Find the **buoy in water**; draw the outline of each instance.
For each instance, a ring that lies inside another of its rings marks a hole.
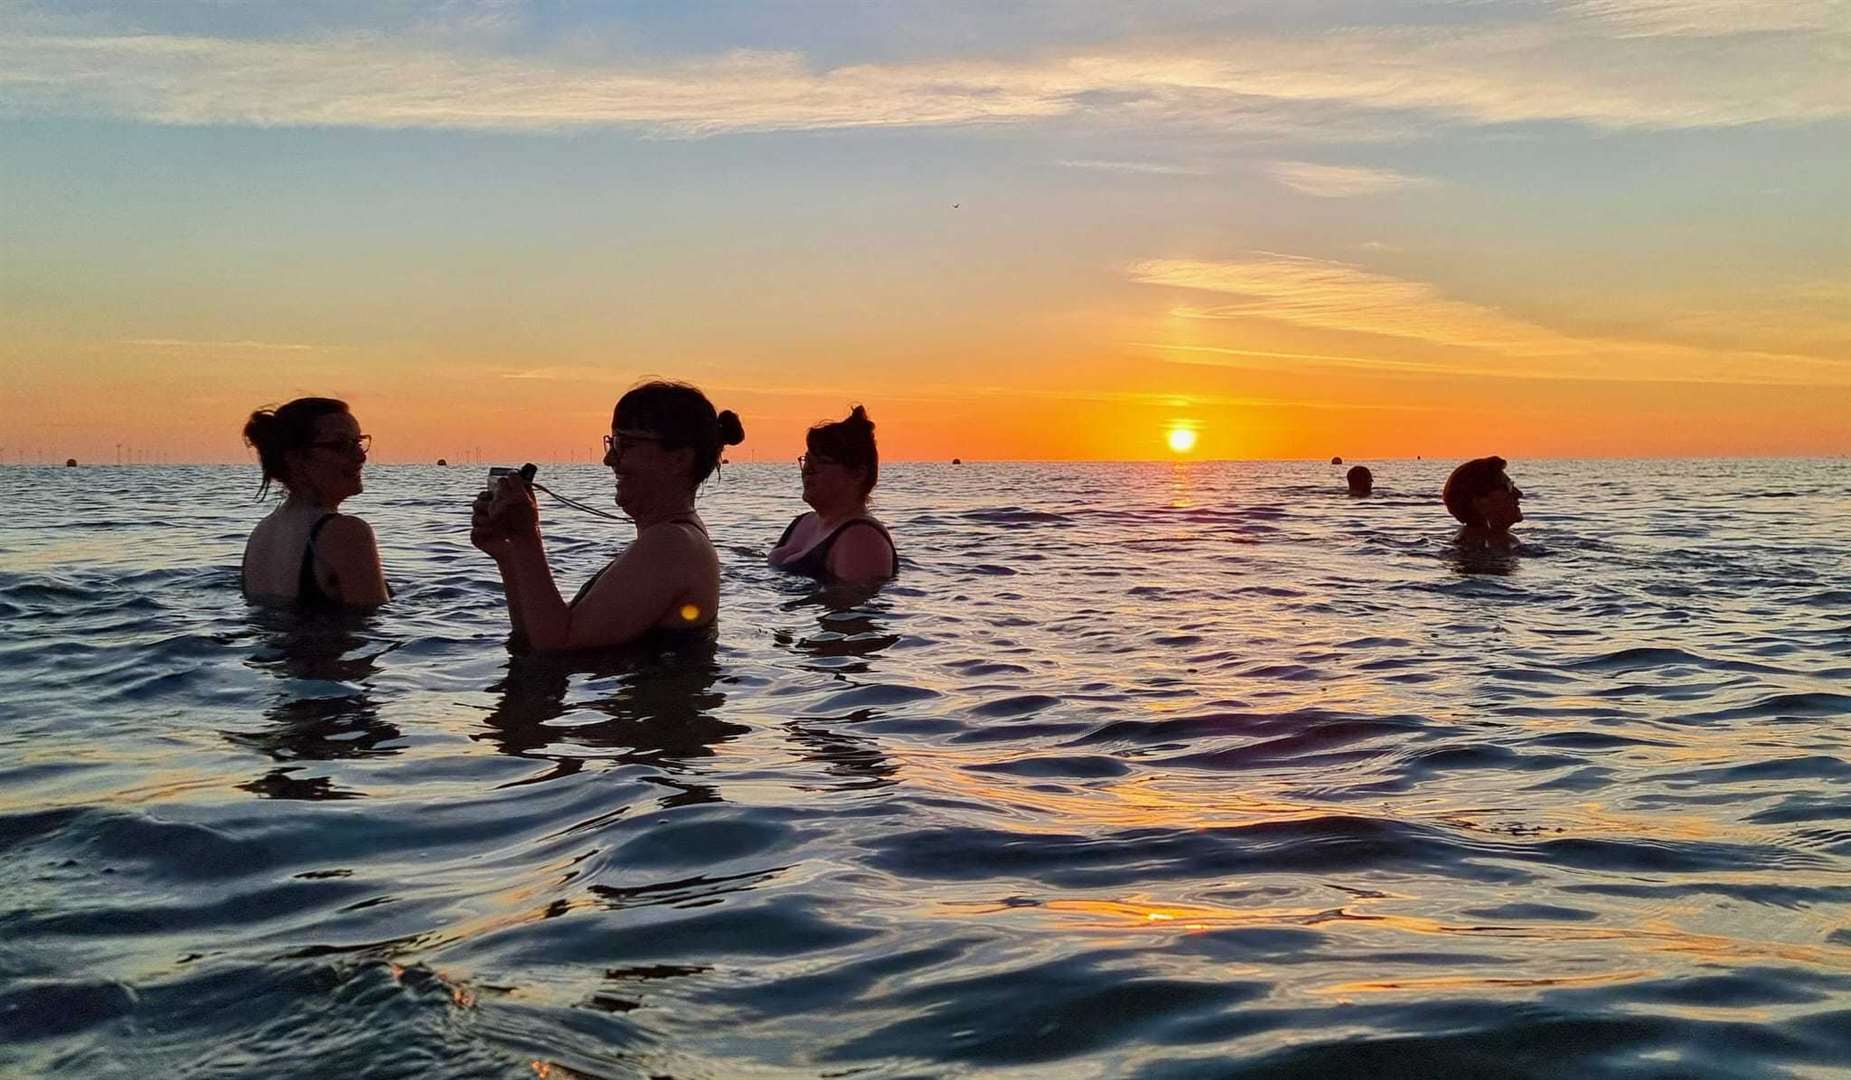
[[[951,463],[954,465],[962,465],[962,459],[954,457]]]
[[[436,463],[437,466],[443,467],[447,467],[448,465],[447,459],[443,458],[439,458]]]
[[[1333,456],[1330,460],[1330,465],[1339,465],[1343,464],[1343,459],[1339,456]]]
[[[76,459],[72,458],[68,458],[64,465],[68,468],[72,468],[77,467],[78,463]]]

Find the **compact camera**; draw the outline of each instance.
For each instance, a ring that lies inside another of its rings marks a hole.
[[[511,475],[519,475],[524,483],[530,487],[537,473],[537,466],[532,463],[528,463],[518,469],[503,467],[489,467],[485,487],[485,491],[492,494],[501,478]]]

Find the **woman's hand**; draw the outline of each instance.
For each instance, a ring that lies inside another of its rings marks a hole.
[[[471,543],[497,559],[503,558],[520,542],[538,540],[538,510],[532,491],[517,475],[500,478],[494,490],[481,492],[472,504]]]

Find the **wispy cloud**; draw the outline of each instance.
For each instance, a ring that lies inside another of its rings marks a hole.
[[[318,351],[337,347],[311,344],[270,342],[250,340],[209,341],[156,338],[122,339],[118,344],[150,348],[203,351],[269,351],[302,352]]]
[[[1531,324],[1483,306],[1448,299],[1431,285],[1372,273],[1352,264],[1266,252],[1253,252],[1237,260],[1213,261],[1165,259],[1140,261],[1130,268],[1131,277],[1138,282],[1241,297],[1238,301],[1206,309],[1184,309],[1191,314],[1214,316],[1246,316],[1266,318],[1321,329],[1390,336],[1444,345],[1512,351],[1553,351],[1559,339]]]
[[[1662,341],[1577,337],[1506,313],[1494,307],[1449,298],[1431,284],[1378,274],[1352,264],[1258,251],[1227,261],[1160,259],[1137,262],[1128,269],[1133,281],[1237,298],[1212,307],[1178,307],[1177,314],[1210,319],[1264,319],[1325,331],[1365,335],[1446,350],[1463,350],[1470,360],[1446,354],[1411,362],[1390,357],[1319,355],[1315,359],[1412,373],[1511,374],[1524,377],[1790,385],[1851,385],[1851,365],[1834,359],[1747,349],[1709,349]]]
[[[1718,37],[1756,33],[1845,30],[1851,23],[1851,9],[1841,0],[1652,0],[1574,0],[1564,6],[1564,12],[1571,17],[1599,22],[1619,33],[1641,36],[1675,36]]]
[[[1385,169],[1351,166],[1338,166],[1296,161],[1279,161],[1268,164],[1267,171],[1280,183],[1301,193],[1326,198],[1356,197],[1429,184],[1430,180]]]
[[[1403,130],[1412,122],[1476,125],[1552,119],[1609,128],[1670,128],[1817,120],[1851,115],[1842,77],[1850,32],[1841,24],[1815,29],[1816,14],[1756,33],[1611,33],[1614,25],[1724,27],[1716,3],[1586,0],[1576,16],[1491,27],[1338,29],[1314,35],[1238,35],[1169,45],[1129,44],[1003,60],[866,63],[820,68],[794,52],[741,51],[649,62],[526,53],[495,53],[371,35],[261,40],[94,32],[89,24],[0,28],[0,115],[104,115],[162,123],[540,130],[612,125],[680,137],[730,132],[1034,122],[1061,119],[1192,125],[1224,133],[1308,135]]]
[[[1065,167],[1082,169],[1140,174],[1165,175],[1187,175],[1194,176],[1205,175],[1205,170],[1193,167],[1159,162],[1080,159],[1076,160],[1063,160],[1058,163]]]
[[[624,379],[621,374],[610,369],[590,366],[550,366],[495,373],[500,379],[534,381],[564,381],[608,383]]]

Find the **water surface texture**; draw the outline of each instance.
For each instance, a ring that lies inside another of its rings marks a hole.
[[[375,524],[398,600],[374,616],[303,623],[240,601],[235,562],[258,507],[253,468],[6,469],[0,556],[0,1074],[156,1077],[1630,1076],[1823,1076],[1851,1068],[1851,470],[1844,461],[1516,462],[1530,520],[1515,555],[1460,557],[1435,496],[1449,462],[1376,462],[1377,495],[1352,501],[1325,464],[890,465],[878,501],[906,556],[903,576],[873,596],[826,592],[766,568],[762,556],[799,504],[794,466],[733,465],[701,501],[726,567],[720,630],[712,648],[567,665],[509,656],[498,578],[465,536],[477,468],[375,467],[351,509]],[[553,559],[570,591],[627,540],[627,529],[543,502]],[[608,506],[609,473],[585,465],[544,468],[542,482]]]

